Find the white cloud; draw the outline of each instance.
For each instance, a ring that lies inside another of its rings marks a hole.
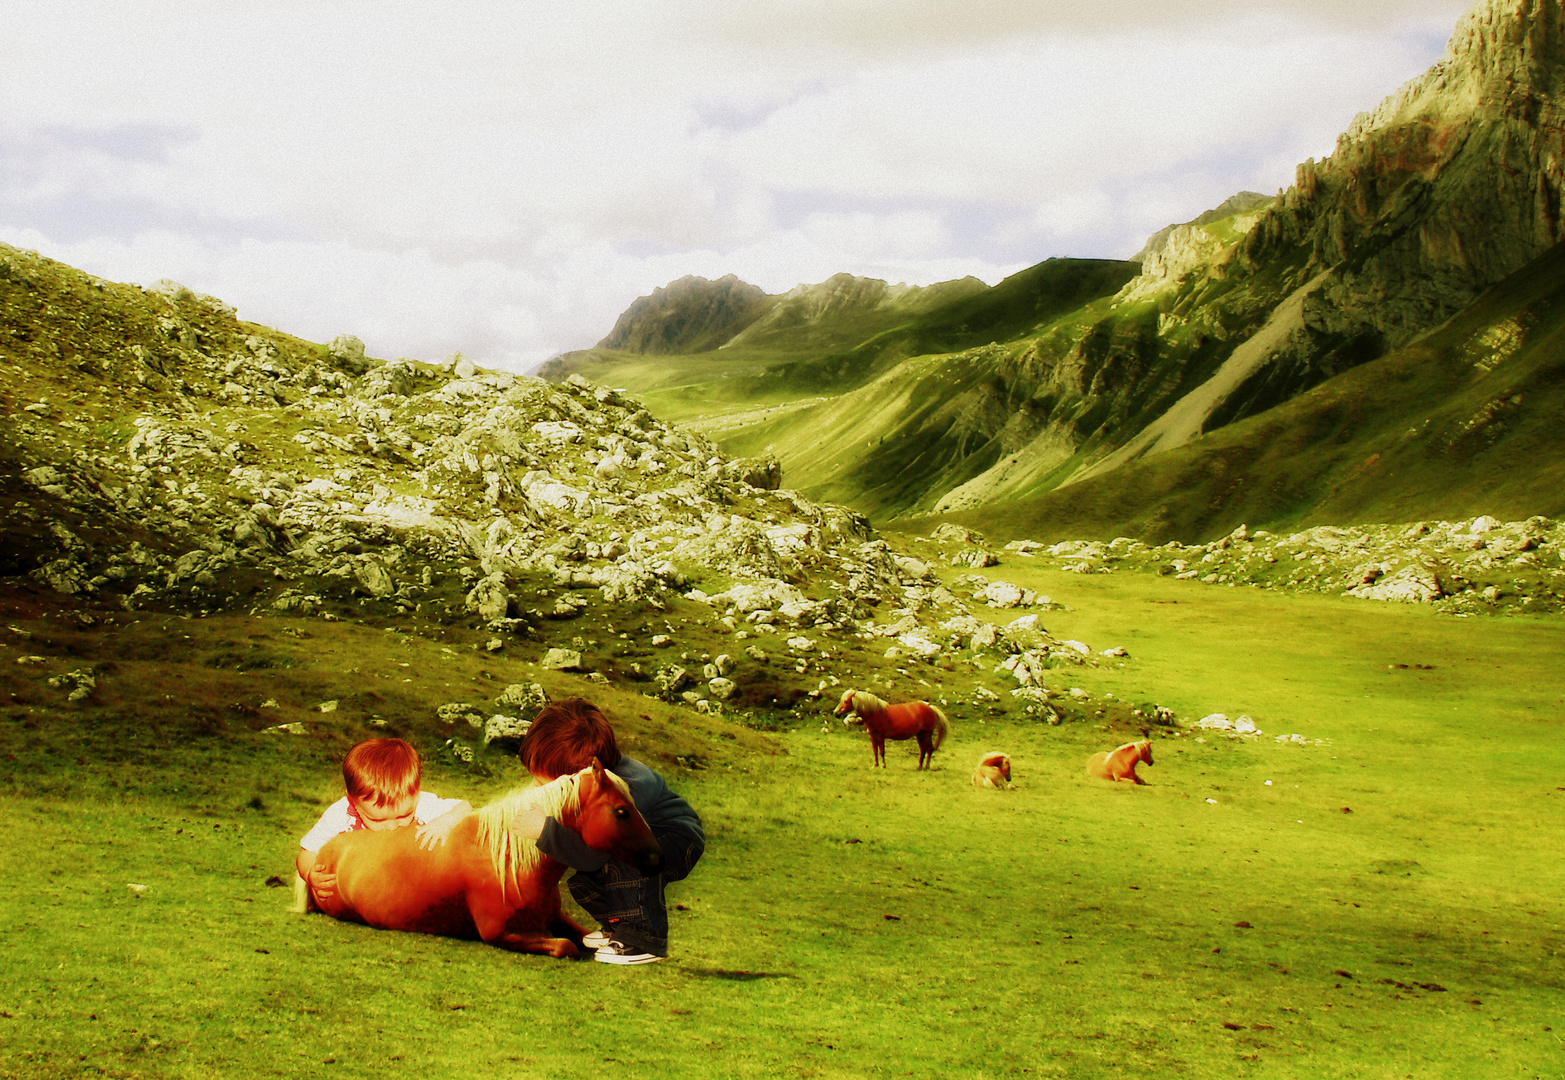
[[[1192,216],[1242,187],[1269,191],[1290,182],[1296,161],[1326,154],[1345,123],[1434,59],[1463,4],[1446,0],[1067,3],[803,0],[544,3],[253,2],[243,5],[123,1],[32,6],[12,13],[0,71],[0,235],[105,276],[148,282],[167,275],[236,303],[242,314],[312,338],[357,332],[375,354],[437,358],[457,348],[484,362],[520,367],[598,339],[634,297],[684,274],[737,274],[774,292],[844,270],[918,283],[971,273],[992,280],[1052,254],[1127,255],[1156,227]]]

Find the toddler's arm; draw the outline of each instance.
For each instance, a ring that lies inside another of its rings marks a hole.
[[[462,799],[450,810],[426,824],[418,827],[416,837],[419,848],[431,849],[446,842],[451,831],[457,824],[472,812],[470,804]]]

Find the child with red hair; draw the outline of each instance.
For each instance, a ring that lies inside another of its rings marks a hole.
[[[594,759],[628,783],[633,801],[663,849],[661,870],[650,875],[586,846],[579,836],[542,814],[516,826],[537,840],[539,850],[575,869],[568,888],[579,905],[603,925],[583,938],[599,962],[626,965],[654,963],[667,957],[668,920],[664,890],[666,883],[686,878],[704,851],[704,833],[699,816],[653,769],[619,752],[612,727],[597,707],[583,698],[569,698],[548,705],[535,717],[520,747],[520,759],[540,784],[591,766]]]
[[[300,881],[308,880],[320,849],[337,834],[356,830],[385,831],[409,825],[417,825],[417,842],[422,849],[444,844],[453,827],[473,810],[465,800],[443,799],[421,788],[421,760],[415,748],[401,739],[379,738],[362,742],[352,747],[342,762],[345,796],[331,805],[301,841],[296,863]],[[333,891],[334,875],[317,875],[312,884],[317,895],[327,895]]]

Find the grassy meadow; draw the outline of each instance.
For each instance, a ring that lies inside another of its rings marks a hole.
[[[1560,624],[1539,618],[1454,619],[1399,605],[1216,587],[1138,574],[1089,576],[1005,567],[1005,575],[1068,606],[1042,616],[1052,634],[1130,650],[1128,660],[1054,671],[1060,686],[1169,705],[1184,716],[1248,713],[1266,734],[1253,741],[1157,730],[1145,788],[1086,780],[1084,758],[1137,733],[1086,719],[1055,726],[953,706],[954,736],[921,774],[911,744],[892,744],[889,769],[872,773],[866,737],[824,717],[829,698],[771,717],[766,732],[549,672],[548,690],[597,696],[621,725],[628,750],[657,766],[704,815],[709,848],[690,880],[670,887],[672,959],[640,969],[513,955],[475,943],[382,932],[288,912],[293,845],[339,788],[335,762],[351,742],[447,701],[534,676],[525,661],[431,639],[318,620],[166,619],[47,629],[50,613],[12,607],[2,653],[11,704],[0,708],[0,1077],[941,1076],[1559,1077],[1564,1074],[1565,796]],[[514,762],[481,753],[477,770],[438,750],[436,735],[408,726],[427,754],[426,787],[480,804],[523,778]],[[15,671],[28,649],[47,654],[50,670],[113,654],[93,708],[56,708]],[[990,748],[1012,754],[1016,787],[1003,793],[971,788],[970,767]],[[953,699],[978,677],[961,665],[907,669]],[[260,725],[309,717],[307,737],[262,734]],[[330,718],[309,711],[324,696],[343,700]],[[189,634],[189,655],[157,646]]]

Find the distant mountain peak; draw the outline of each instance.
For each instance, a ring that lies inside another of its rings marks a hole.
[[[701,352],[720,346],[760,316],[766,308],[767,296],[763,290],[730,274],[714,281],[689,274],[634,301],[620,316],[610,334],[598,343],[598,347],[639,353],[662,354]]]

